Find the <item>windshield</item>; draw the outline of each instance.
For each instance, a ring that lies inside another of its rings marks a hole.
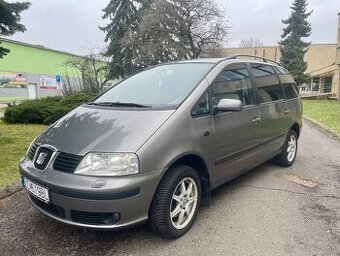
[[[194,88],[203,78],[212,67],[214,65],[210,63],[183,63],[181,64],[173,64],[158,66],[139,73],[125,80],[114,87],[95,100],[92,104],[99,104],[108,105],[112,102],[112,106],[127,106],[136,107],[140,106],[145,107],[176,107],[187,97]]]

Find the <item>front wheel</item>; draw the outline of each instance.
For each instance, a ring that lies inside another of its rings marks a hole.
[[[290,130],[288,134],[281,153],[277,156],[275,157],[275,161],[278,165],[282,166],[287,167],[291,166],[294,162],[296,157],[298,144],[298,139],[297,134],[294,130]]]
[[[196,216],[200,202],[201,192],[200,180],[195,170],[188,166],[180,165],[172,168],[166,173],[159,185],[150,208],[149,215],[149,222],[151,229],[162,236],[169,238],[177,238],[185,234],[191,227],[196,217]]]

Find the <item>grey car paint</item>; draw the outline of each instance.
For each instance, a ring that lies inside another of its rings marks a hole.
[[[82,106],[76,109],[57,122],[37,138],[36,143],[52,145],[59,151],[80,155],[84,155],[89,152],[132,152],[138,154],[140,170],[140,174],[123,177],[89,177],[54,171],[51,165],[43,172],[37,171],[32,162],[26,158],[20,164],[20,171],[22,175],[50,189],[52,203],[64,208],[67,216],[62,219],[51,214],[37,206],[39,210],[50,216],[63,222],[83,227],[115,229],[128,226],[148,219],[148,211],[155,191],[164,174],[172,164],[186,156],[194,156],[203,162],[208,172],[210,189],[214,188],[267,160],[280,152],[286,134],[295,123],[302,127],[300,99],[246,107],[242,112],[228,112],[208,115],[192,118],[191,111],[203,94],[207,92],[212,82],[221,71],[229,64],[247,62],[243,60],[227,59],[195,60],[216,63],[214,67],[185,100],[176,110],[162,110],[142,109],[136,110],[94,106]],[[113,225],[104,225],[100,226],[77,223],[70,216],[70,210],[93,212],[119,212],[122,216],[119,222]],[[138,191],[131,196],[118,198],[120,194],[134,191]],[[99,181],[103,181],[103,186],[99,188],[93,188],[94,184]],[[254,118],[259,118],[264,120],[263,124],[254,122]],[[291,110],[288,116],[282,113],[287,109]],[[106,197],[100,199],[101,194]]]
[[[109,107],[83,105],[65,116],[50,127],[49,129],[39,136],[36,142],[40,144],[46,144],[53,145],[59,151],[71,153],[80,155],[84,155],[89,152],[136,152],[139,147],[159,128],[175,110],[151,111],[153,110],[144,111],[113,109]]]

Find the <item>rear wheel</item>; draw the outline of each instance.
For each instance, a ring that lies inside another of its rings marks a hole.
[[[201,193],[200,180],[195,170],[188,166],[181,165],[174,167],[166,173],[159,185],[150,208],[149,217],[149,223],[152,230],[162,236],[169,238],[177,238],[185,234],[191,227],[196,217],[196,216],[200,202]]]
[[[275,157],[275,161],[278,165],[282,166],[287,167],[291,166],[294,162],[296,157],[298,145],[298,141],[297,134],[294,130],[290,130],[288,134],[285,142],[283,148],[282,152],[277,156]]]

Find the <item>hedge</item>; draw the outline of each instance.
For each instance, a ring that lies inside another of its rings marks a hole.
[[[96,95],[82,92],[76,92],[78,93],[73,93],[64,97],[59,96],[51,97],[41,98],[34,100],[29,100],[25,101],[18,105],[9,107],[5,111],[3,120],[8,123],[13,124],[17,123],[32,124],[52,124],[73,109],[86,102],[90,101]]]

